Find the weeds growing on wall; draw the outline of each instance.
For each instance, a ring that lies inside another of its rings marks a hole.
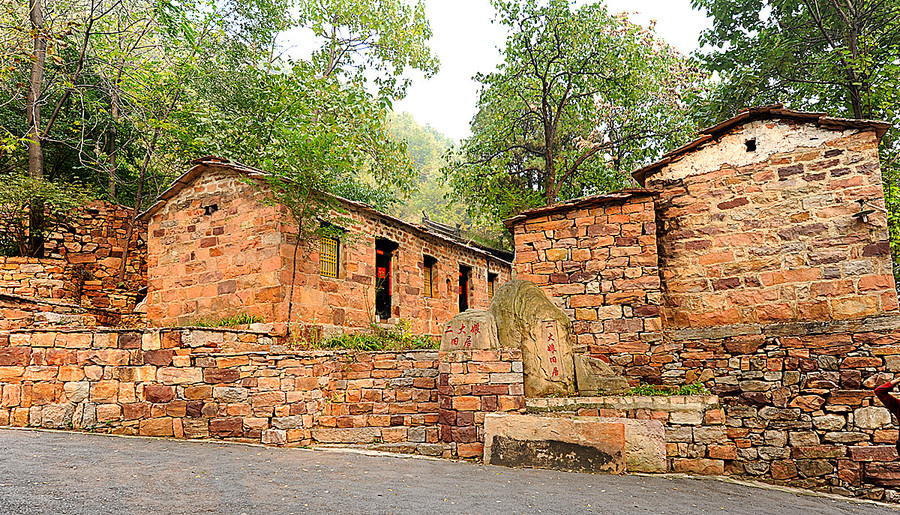
[[[264,323],[265,319],[261,317],[243,312],[242,313],[229,317],[213,319],[202,318],[191,325],[198,327],[229,327],[243,325],[247,325],[255,323]]]
[[[680,395],[710,395],[711,393],[700,381],[694,383],[683,385],[679,387],[671,387],[647,384],[641,384],[627,391],[625,395],[636,396],[657,396],[661,395],[665,396]]]
[[[304,349],[344,349],[362,351],[388,351],[422,349],[435,349],[439,348],[439,342],[432,337],[412,334],[406,321],[402,321],[394,328],[388,328],[372,324],[370,331],[343,334],[322,339],[317,331],[303,331],[295,333],[295,339],[291,340],[294,346]]]

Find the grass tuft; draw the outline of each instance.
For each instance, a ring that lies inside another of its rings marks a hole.
[[[341,349],[361,351],[392,351],[422,349],[436,349],[440,346],[437,340],[429,336],[415,335],[410,331],[408,323],[401,321],[396,328],[389,328],[373,325],[370,330],[365,332],[347,333],[323,339],[318,337],[318,333],[311,330],[297,334],[292,344],[298,348],[311,350],[328,349]]]
[[[638,396],[661,396],[684,395],[710,395],[711,393],[701,382],[697,381],[695,383],[684,385],[678,387],[646,384],[641,384],[628,390],[625,395]]]
[[[261,317],[243,312],[242,313],[229,317],[214,319],[208,319],[202,318],[193,324],[193,326],[200,327],[208,327],[212,328],[237,326],[242,325],[247,325],[255,323],[264,323],[265,319]]]

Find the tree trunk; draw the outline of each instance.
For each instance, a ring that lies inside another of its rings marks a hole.
[[[42,13],[41,0],[29,0],[30,19],[34,36],[33,48],[34,52],[34,60],[31,68],[26,99],[26,120],[28,127],[28,166],[29,174],[32,178],[39,179],[43,177],[44,162],[40,128],[40,101],[47,44],[44,33],[44,23]],[[34,257],[43,257],[44,251],[43,229],[44,223],[44,204],[39,200],[33,198],[29,210],[29,234],[28,255]]]
[[[29,175],[34,178],[43,178],[43,153],[41,144],[40,123],[40,107],[39,102],[41,94],[47,43],[43,33],[44,29],[41,0],[29,0],[30,19],[34,36],[33,48],[34,52],[34,60],[30,71],[29,84],[26,100],[26,119],[28,126],[28,133]]]
[[[118,90],[118,83],[113,88],[111,94],[111,114],[113,122],[108,131],[108,144],[107,148],[108,152],[107,170],[108,176],[108,193],[112,202],[117,203],[116,194],[116,179],[117,157],[117,125],[119,121]]]

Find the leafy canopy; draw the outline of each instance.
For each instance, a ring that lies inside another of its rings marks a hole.
[[[690,137],[693,125],[688,108],[705,78],[695,63],[656,38],[653,32],[628,22],[626,15],[611,16],[600,3],[575,8],[567,0],[492,1],[497,11],[497,20],[510,31],[503,54],[504,60],[496,72],[475,76],[482,85],[477,113],[471,124],[473,135],[462,143],[446,172],[455,194],[495,219],[506,217],[528,208],[578,196],[599,193],[631,184],[627,172]]]

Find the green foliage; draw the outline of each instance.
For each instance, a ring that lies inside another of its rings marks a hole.
[[[408,323],[401,322],[396,328],[389,328],[373,324],[370,331],[366,332],[346,333],[339,336],[323,339],[316,338],[316,332],[301,332],[295,336],[295,345],[300,348],[313,350],[320,349],[344,349],[360,351],[391,351],[417,349],[437,349],[439,345],[438,341],[431,337],[414,335],[410,332]]]
[[[371,170],[375,176],[411,175],[404,147],[392,141],[385,131],[386,105],[403,94],[411,69],[433,75],[438,63],[426,45],[431,34],[421,3],[411,6],[401,0],[140,0],[129,2],[99,0],[92,2],[46,2],[48,53],[41,103],[44,123],[54,120],[43,143],[47,177],[81,181],[112,200],[135,205],[141,187],[143,200],[164,188],[199,155],[216,154],[282,175],[297,163],[312,163],[326,171],[324,190],[383,205],[390,199],[378,188],[359,186],[356,174]],[[29,29],[27,2],[13,2],[0,8],[0,172],[23,170],[27,165],[25,99],[33,34]],[[308,60],[282,60],[277,39],[285,30],[311,31],[321,47]],[[365,87],[366,80],[375,84],[374,93]]]
[[[247,325],[257,323],[265,323],[265,319],[259,316],[247,314],[245,311],[236,315],[229,317],[211,319],[203,318],[190,325],[197,327],[210,327],[214,328],[219,327],[231,327],[243,325]]]
[[[429,126],[424,127],[420,125],[407,113],[393,113],[388,120],[388,129],[391,136],[398,141],[405,143],[415,170],[413,184],[407,199],[390,207],[388,212],[402,219],[413,221],[421,221],[424,213],[431,220],[451,225],[459,225],[462,231],[469,237],[480,243],[499,248],[511,247],[504,227],[500,224],[468,211],[470,200],[455,197],[450,185],[443,180],[442,168],[446,166],[445,153],[454,145],[454,141]]]
[[[713,25],[701,35],[701,42],[710,49],[698,55],[709,69],[722,78],[701,115],[707,123],[713,123],[734,114],[739,108],[778,102],[795,109],[827,112],[833,116],[886,120],[894,126],[884,137],[880,148],[886,205],[894,260],[895,276],[900,277],[900,136],[897,130],[900,115],[900,1],[810,2],[806,0],[693,0],[693,7],[704,9],[713,20]]]
[[[656,396],[660,395],[664,396],[679,395],[710,395],[711,393],[700,381],[678,387],[670,386],[653,385],[643,383],[627,391],[625,395],[636,396]]]
[[[310,60],[322,76],[337,75],[351,82],[362,83],[371,78],[380,93],[380,100],[388,102],[393,99],[403,98],[410,79],[402,75],[409,68],[420,70],[427,78],[437,72],[438,61],[426,44],[432,33],[424,12],[424,5],[421,0],[411,6],[403,0],[298,0],[299,25],[312,31],[320,45]]]
[[[475,77],[482,84],[477,113],[471,125],[473,134],[453,153],[446,173],[456,196],[472,201],[475,209],[495,220],[508,217],[525,209],[583,195],[596,194],[631,184],[629,171],[690,138],[694,126],[689,108],[704,78],[693,61],[679,54],[649,31],[628,22],[625,15],[611,16],[600,3],[574,7],[568,0],[522,1],[493,0],[499,22],[510,30],[499,71]]]
[[[58,181],[54,182],[37,178],[32,178],[23,173],[14,173],[0,176],[0,255],[11,256],[28,256],[31,239],[42,241],[45,235],[62,225],[73,221],[77,210],[93,198],[81,185]],[[44,217],[40,232],[35,234],[29,230],[29,215],[33,206],[43,206]]]

